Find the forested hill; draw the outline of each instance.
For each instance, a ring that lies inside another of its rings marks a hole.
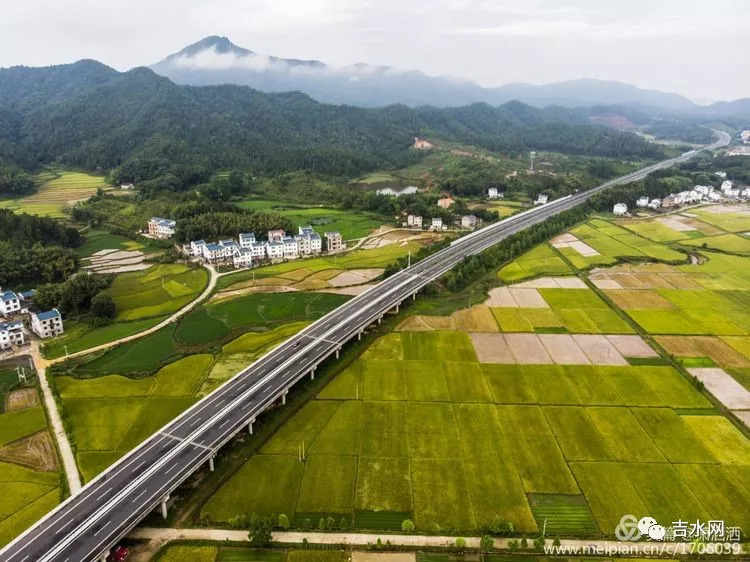
[[[482,104],[450,109],[394,107],[369,109],[321,104],[298,92],[267,94],[240,86],[181,87],[143,67],[122,74],[94,61],[81,61],[71,65],[31,69],[20,67],[0,70],[0,118],[13,126],[0,136],[0,160],[13,161],[27,168],[55,160],[71,166],[105,170],[135,159],[160,159],[169,163],[204,167],[209,170],[246,167],[265,173],[293,169],[310,169],[328,173],[345,174],[403,165],[420,157],[408,149],[416,136],[455,141],[499,151],[550,150],[572,153],[629,157],[659,156],[659,149],[636,136],[587,123],[587,117],[573,110],[553,107],[540,110],[514,101],[497,108]]]

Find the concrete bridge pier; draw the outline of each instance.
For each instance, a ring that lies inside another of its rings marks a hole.
[[[311,380],[313,380],[315,379],[315,375],[316,367],[312,367],[310,371],[310,376]]]
[[[357,337],[358,337],[358,341],[361,341],[363,331],[359,331]]]
[[[252,418],[248,423],[248,433],[251,435],[253,435],[253,425],[255,421],[255,418]]]
[[[209,458],[209,469],[212,473],[215,470],[214,459],[216,455],[214,454],[212,454]]]
[[[378,325],[380,325],[382,320],[382,316],[379,316],[377,320]]]
[[[335,354],[336,359],[338,359],[340,355],[341,347],[340,347],[336,349]]]
[[[416,298],[416,292],[412,294],[412,300],[415,300]]]
[[[162,517],[165,519],[167,518],[167,503],[170,497],[167,493],[161,500],[160,505]]]
[[[285,405],[286,403],[286,397],[288,393],[288,391],[284,391],[284,392],[281,397],[282,399],[282,405]]]

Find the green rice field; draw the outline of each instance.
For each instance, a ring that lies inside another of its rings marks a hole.
[[[36,180],[39,185],[39,189],[36,193],[17,199],[8,199],[0,201],[0,208],[7,208],[17,211],[31,214],[55,217],[64,217],[64,208],[78,201],[87,199],[96,193],[97,188],[107,187],[103,177],[80,172],[65,171],[57,172],[50,171],[38,174]]]
[[[498,515],[513,522],[518,532],[535,533],[544,518],[559,535],[611,535],[622,513],[646,513],[647,506],[664,519],[681,515],[722,516],[744,525],[750,521],[735,510],[717,512],[709,495],[698,499],[691,492],[671,507],[660,500],[660,486],[682,495],[692,486],[681,474],[716,467],[736,475],[733,491],[745,498],[750,473],[737,469],[750,461],[744,451],[727,458],[722,449],[735,449],[748,440],[720,415],[679,415],[676,408],[711,411],[711,404],[670,367],[638,366],[617,367],[536,365],[479,365],[466,335],[459,332],[403,332],[382,337],[278,430],[254,457],[236,473],[202,506],[202,514],[217,522],[240,514],[284,512],[293,520],[332,515],[353,520],[356,528],[366,528],[376,520],[390,521],[393,529],[407,513],[420,529],[453,532],[473,532]],[[620,477],[622,483],[610,504],[611,486]],[[308,457],[301,463],[297,457],[303,443]]]
[[[570,275],[573,273],[570,269],[548,244],[544,243],[534,248],[499,270],[498,276],[504,283],[513,283],[544,274],[547,275]]]

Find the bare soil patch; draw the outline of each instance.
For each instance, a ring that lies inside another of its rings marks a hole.
[[[537,289],[523,288],[518,288],[510,287],[509,291],[515,302],[518,308],[549,308],[549,306],[538,291]]]
[[[617,281],[613,279],[602,278],[590,279],[596,287],[603,290],[618,290],[624,288]]]
[[[13,391],[7,394],[6,398],[5,409],[6,412],[18,411],[37,406],[40,404],[38,395],[35,388],[27,388]]]
[[[575,341],[571,335],[563,334],[539,334],[539,339],[547,351],[554,362],[558,364],[570,365],[591,364],[588,358]]]
[[[586,284],[582,280],[577,277],[542,277],[513,285],[514,288],[558,288],[577,289],[586,288]]]
[[[522,364],[550,364],[554,362],[549,355],[536,334],[509,333],[505,335],[506,341],[517,363]]]
[[[743,410],[750,409],[750,393],[738,382],[722,369],[718,368],[691,368],[687,370],[702,381],[710,392],[723,404],[728,408],[732,410]]]
[[[415,562],[416,558],[416,553],[379,553],[355,551],[356,552],[352,552],[352,562]]]
[[[594,335],[581,334],[572,336],[579,346],[594,365],[628,365],[628,363],[609,340],[603,335]]]
[[[320,292],[325,292],[335,294],[354,296],[358,295],[364,292],[368,289],[374,286],[374,284],[363,284],[354,286],[339,288],[329,288],[320,290]]]
[[[516,308],[517,304],[511,295],[509,287],[498,287],[489,291],[489,297],[485,302],[486,305],[490,307],[501,308]]]
[[[483,363],[489,363],[512,364],[517,362],[511,351],[503,334],[470,334],[479,361]]]
[[[39,471],[54,471],[58,470],[58,464],[56,452],[50,434],[48,430],[43,430],[27,437],[13,442],[0,448],[0,460],[15,463]]]
[[[341,288],[339,287],[357,285],[369,282],[376,278],[383,273],[383,269],[372,268],[374,269],[356,269],[345,271],[327,281],[332,287]]]
[[[679,232],[693,231],[697,229],[692,226],[684,219],[678,215],[673,216],[656,218],[656,220],[667,227]]]
[[[642,358],[657,357],[658,353],[645,342],[640,336],[634,335],[607,335],[607,339],[623,357]]]

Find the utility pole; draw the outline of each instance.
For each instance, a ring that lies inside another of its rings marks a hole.
[[[410,268],[411,258],[411,252],[409,249],[408,256],[408,263],[407,268]]]

